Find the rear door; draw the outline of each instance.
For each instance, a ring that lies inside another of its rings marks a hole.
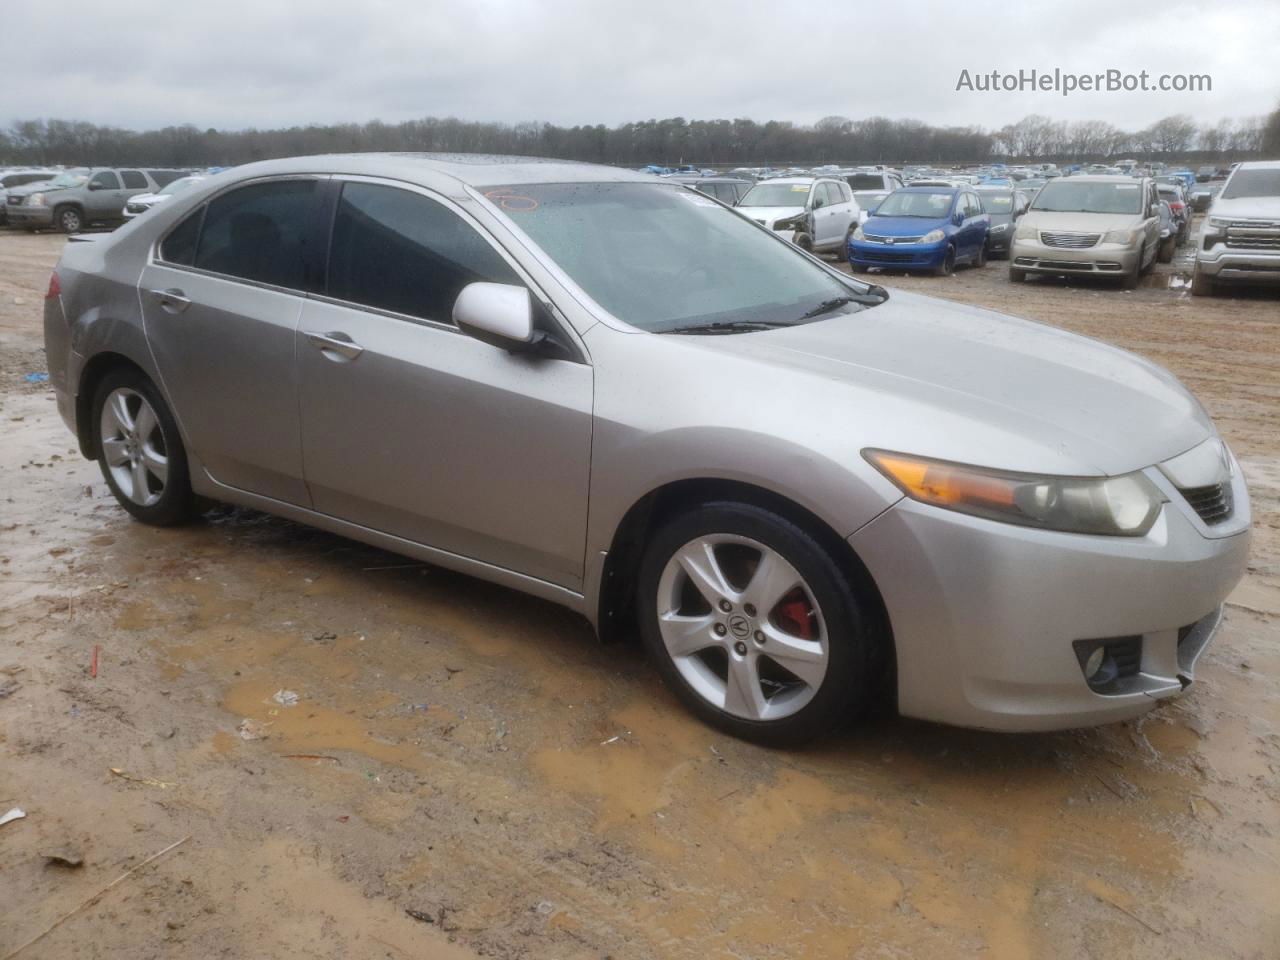
[[[305,476],[316,510],[377,530],[576,590],[581,588],[591,445],[592,369],[587,363],[521,356],[463,334],[452,322],[453,301],[468,282],[487,281],[531,286],[501,249],[454,204],[425,190],[380,182],[348,179],[337,202],[324,292],[306,303],[297,341]]]
[[[307,290],[320,275],[325,233],[320,214],[321,177],[264,179],[224,192],[196,210],[166,235],[142,275],[139,289],[146,331],[165,389],[188,444],[213,479],[228,486],[289,503],[309,505],[303,478],[294,337]]]

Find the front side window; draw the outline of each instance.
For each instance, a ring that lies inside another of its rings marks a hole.
[[[864,291],[856,281],[844,282],[740,215],[692,192],[662,184],[630,183],[572,183],[568,184],[526,184],[487,190],[486,197],[592,298],[621,321],[650,333],[743,324],[788,325],[826,316]]]
[[[101,171],[94,176],[90,182],[90,186],[99,189],[120,189],[120,182],[118,176],[112,171]]]
[[[132,170],[126,170],[121,172],[121,176],[126,189],[145,189],[149,186],[146,178],[140,171]]]
[[[307,266],[321,241],[317,225],[318,180],[285,180],[252,184],[221,195],[208,204],[195,258],[195,267],[230,276],[300,290],[306,288]]]
[[[452,323],[452,308],[461,290],[471,282],[522,283],[515,271],[471,225],[440,203],[419,194],[387,186],[349,182],[344,184],[335,217],[325,292],[332,297],[349,302],[443,323]]]

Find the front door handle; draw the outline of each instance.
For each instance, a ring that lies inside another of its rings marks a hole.
[[[172,288],[168,289],[153,289],[148,292],[166,312],[177,314],[189,307],[191,302],[181,289]]]
[[[339,362],[353,360],[363,352],[364,348],[353,342],[348,335],[340,332],[321,333],[317,332],[304,332],[304,336],[310,344],[320,350],[326,358]]]

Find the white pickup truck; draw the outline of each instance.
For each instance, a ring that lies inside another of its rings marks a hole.
[[[1243,162],[1234,168],[1221,190],[1211,203],[1198,238],[1191,291],[1195,296],[1212,295],[1220,284],[1237,282],[1280,284],[1280,161]]]

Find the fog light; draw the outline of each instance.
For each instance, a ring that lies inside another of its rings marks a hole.
[[[1098,645],[1087,658],[1084,664],[1084,673],[1087,680],[1091,680],[1095,678],[1103,666],[1106,656],[1106,649],[1103,645]]]

